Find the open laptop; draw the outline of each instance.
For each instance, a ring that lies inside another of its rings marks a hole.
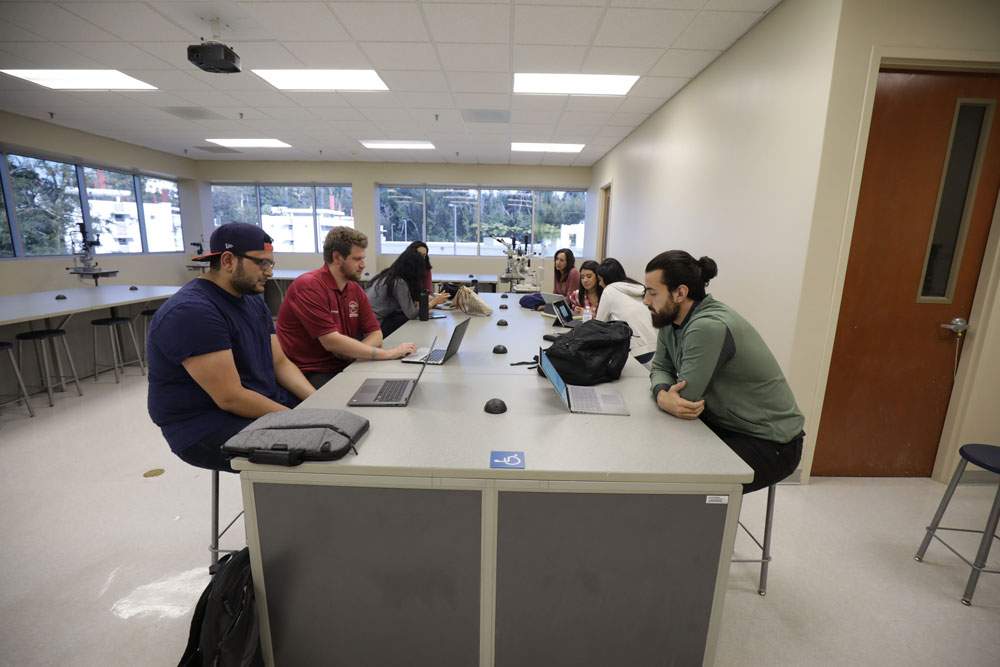
[[[544,301],[544,307],[542,312],[549,315],[555,315],[553,304],[557,301],[564,299],[563,295],[552,293],[541,292],[540,294]]]
[[[470,321],[472,317],[468,317],[453,329],[447,348],[419,348],[412,354],[400,360],[405,363],[424,363],[434,365],[441,365],[457,353]]]
[[[410,398],[426,367],[426,363],[422,363],[421,369],[416,378],[370,378],[365,380],[361,386],[349,400],[347,405],[354,407],[402,407],[407,405]],[[436,341],[436,336],[431,345],[432,349]]]
[[[542,371],[571,413],[622,415],[630,414],[622,398],[618,393],[606,388],[571,385],[566,384],[547,356],[544,350],[540,348],[539,353],[539,361]]]
[[[552,304],[558,325],[565,327],[572,328],[581,324],[581,320],[575,320],[569,303],[561,299]]]

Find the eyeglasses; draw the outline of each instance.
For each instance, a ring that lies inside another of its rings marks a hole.
[[[238,257],[250,260],[259,266],[262,271],[267,271],[272,269],[276,266],[276,262],[272,260],[254,257],[241,253],[234,252],[233,254]]]

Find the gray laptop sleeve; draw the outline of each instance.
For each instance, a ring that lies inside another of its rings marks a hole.
[[[298,408],[293,410],[271,413],[258,418],[239,433],[228,440],[222,447],[222,453],[229,458],[241,456],[254,463],[274,465],[294,466],[306,461],[325,461],[341,459],[351,450],[358,454],[354,446],[369,427],[368,419],[344,410],[335,410]]]

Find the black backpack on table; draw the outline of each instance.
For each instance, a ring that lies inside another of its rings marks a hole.
[[[248,547],[221,558],[211,580],[197,603],[192,620],[188,643],[178,667],[263,667],[264,663],[260,647],[259,624],[251,575],[251,567]]]
[[[568,384],[590,386],[618,379],[629,357],[632,330],[626,322],[617,320],[608,322],[593,319],[581,323],[558,337],[552,345],[544,351],[562,378]],[[544,376],[540,365],[537,372]]]

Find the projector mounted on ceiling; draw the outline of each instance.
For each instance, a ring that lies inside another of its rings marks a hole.
[[[214,73],[239,73],[241,69],[239,56],[229,47],[221,42],[213,41],[207,41],[187,47],[187,56],[189,61],[204,71]]]

